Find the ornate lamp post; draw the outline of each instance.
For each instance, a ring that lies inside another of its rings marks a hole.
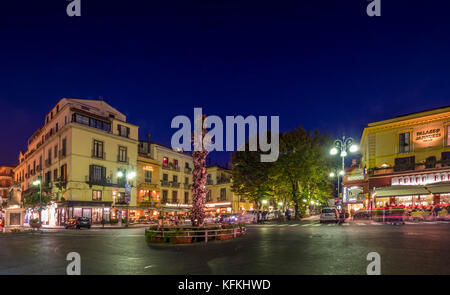
[[[343,136],[342,139],[338,139],[334,141],[334,147],[330,150],[330,154],[334,156],[335,155],[339,153],[342,159],[342,169],[337,173],[338,181],[338,197],[339,199],[340,191],[340,176],[344,177],[345,173],[345,158],[348,154],[348,152],[353,153],[357,152],[359,148],[355,143],[354,145],[354,139],[350,137],[346,138],[347,137]],[[334,177],[337,175],[333,172],[331,172],[329,177]],[[343,204],[343,195],[341,201]]]

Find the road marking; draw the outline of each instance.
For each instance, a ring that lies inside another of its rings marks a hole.
[[[305,225],[300,225],[304,227],[311,226],[311,224],[303,224]]]
[[[351,224],[345,223],[341,224],[344,226],[349,226]]]
[[[335,226],[335,224],[329,224],[326,226]]]
[[[318,223],[320,224],[314,224],[311,226],[317,226],[315,227],[320,226],[323,224]]]
[[[288,225],[291,226],[298,226],[300,224],[291,224],[293,225]]]
[[[382,225],[382,224],[375,222],[376,223],[372,223],[372,225],[378,225],[378,226]]]
[[[359,226],[365,226],[367,224],[363,223],[355,223]]]
[[[147,269],[153,267],[152,265],[148,265],[150,266],[145,266],[144,269]]]

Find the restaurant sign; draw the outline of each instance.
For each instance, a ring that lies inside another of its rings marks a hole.
[[[414,130],[414,139],[413,137],[414,144],[416,148],[424,148],[434,146],[441,144],[442,144],[442,139],[444,138],[444,134],[442,125],[434,125],[432,126],[428,125],[425,127],[419,127],[418,129]]]
[[[396,185],[422,185],[441,182],[450,181],[450,172],[443,172],[445,173],[440,173],[424,174],[404,176],[394,177],[391,179],[391,183],[393,186]]]

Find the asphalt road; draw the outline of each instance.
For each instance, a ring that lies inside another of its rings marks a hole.
[[[322,225],[314,222],[292,225],[258,225],[249,227],[247,235],[233,240],[189,245],[167,245],[149,246],[144,242],[144,229],[117,229],[65,230],[56,232],[16,235],[0,235],[0,274],[65,274],[67,265],[66,256],[69,252],[78,252],[81,256],[81,274],[178,274],[182,275],[209,274],[366,274],[366,268],[369,262],[365,259],[369,252],[378,252],[381,257],[381,274],[450,274],[450,224],[422,224],[398,226],[357,223],[346,225]]]

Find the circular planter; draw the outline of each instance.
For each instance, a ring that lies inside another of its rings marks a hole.
[[[34,229],[38,229],[41,228],[42,224],[40,223],[32,223],[31,222],[30,227]]]
[[[229,240],[244,235],[246,231],[245,225],[233,225],[230,229],[230,225],[225,228],[215,225],[213,226],[198,227],[188,226],[176,226],[170,227],[154,226],[145,230],[145,239],[148,244],[188,244],[205,242],[209,242],[213,240]]]

